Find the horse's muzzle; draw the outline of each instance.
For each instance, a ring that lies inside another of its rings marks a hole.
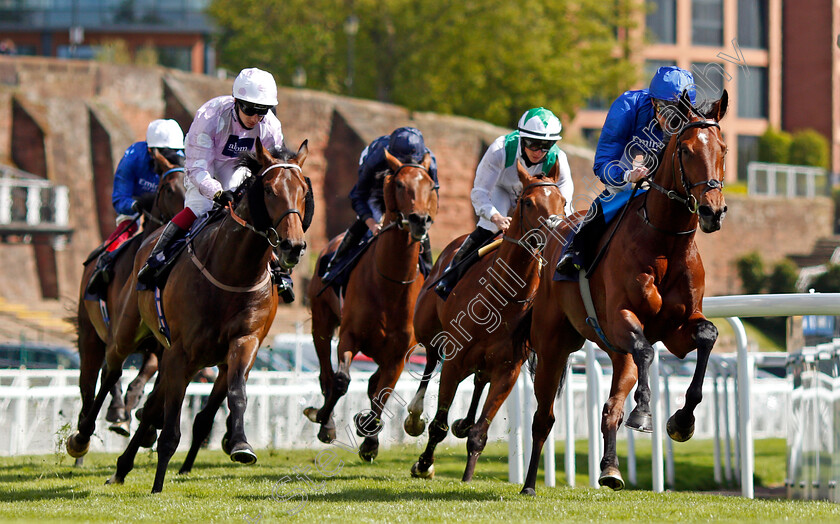
[[[278,246],[279,261],[281,266],[286,269],[290,269],[296,266],[299,262],[306,248],[306,241],[299,241],[295,242],[287,239],[283,239]]]
[[[408,221],[409,233],[414,241],[421,241],[425,239],[433,222],[432,217],[426,214],[411,213],[408,217]]]
[[[701,230],[705,233],[711,233],[720,229],[728,208],[725,205],[716,210],[709,205],[701,205],[698,209],[699,223]]]

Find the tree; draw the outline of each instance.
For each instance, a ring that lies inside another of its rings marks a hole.
[[[764,272],[762,257],[759,253],[754,251],[747,254],[737,260],[736,265],[738,273],[743,285],[744,292],[748,294],[756,294],[761,293],[764,288],[766,280]]]
[[[829,293],[836,293],[840,292],[840,265],[834,264],[828,265],[828,270],[814,280],[810,287],[818,292]]]
[[[827,169],[829,166],[829,144],[827,139],[821,134],[815,130],[811,129],[805,129],[795,133],[790,147],[790,164],[813,166],[819,167]]]
[[[790,133],[783,131],[777,130],[769,126],[759,139],[758,148],[758,160],[761,162],[787,164],[789,163],[791,145],[793,138]]]
[[[783,293],[793,293],[797,292],[796,283],[798,279],[799,271],[798,267],[789,259],[784,259],[775,264],[772,273],[766,279],[766,284],[767,292],[772,294]]]
[[[640,3],[630,0],[574,0],[454,2],[450,0],[346,0],[342,3],[317,0],[213,0],[208,10],[222,31],[218,43],[219,64],[236,71],[251,65],[271,70],[281,84],[289,84],[293,70],[300,65],[307,71],[308,87],[344,94],[349,58],[354,59],[354,95],[401,104],[411,109],[458,114],[486,120],[511,127],[525,109],[545,105],[557,114],[570,116],[594,94],[612,98],[635,81],[633,67],[626,58],[629,52],[616,37],[617,28],[630,27]],[[348,56],[348,35],[344,35],[343,22],[352,14],[359,18],[359,32],[354,38],[354,56]]]

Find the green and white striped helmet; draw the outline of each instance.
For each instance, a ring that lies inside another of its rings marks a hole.
[[[560,121],[551,111],[542,107],[527,110],[520,119],[517,127],[521,137],[549,141],[555,141],[561,139],[560,133],[562,128]]]

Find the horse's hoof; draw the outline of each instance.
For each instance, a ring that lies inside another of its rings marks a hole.
[[[376,418],[375,414],[372,411],[365,415],[361,412],[354,415],[354,424],[356,428],[357,435],[364,438],[375,437],[384,427],[380,419]]]
[[[335,425],[332,419],[325,424],[321,425],[320,429],[317,436],[319,440],[324,443],[329,444],[336,440],[336,432]]]
[[[76,458],[82,457],[88,453],[90,445],[90,438],[83,438],[79,432],[76,432],[68,437],[66,443],[66,448],[67,452],[71,457]]]
[[[650,413],[644,414],[639,413],[635,408],[630,414],[625,424],[629,428],[641,432],[648,433],[652,433],[652,417]]]
[[[115,472],[110,478],[106,480],[105,484],[108,485],[119,485],[123,484],[124,480],[125,479],[118,478]]]
[[[142,421],[143,409],[145,409],[141,407],[135,411],[135,417],[138,422]]]
[[[317,422],[317,417],[318,409],[310,406],[304,409],[303,414],[312,422]]]
[[[666,429],[668,434],[672,440],[679,442],[684,442],[692,438],[694,431],[694,425],[693,421],[687,428],[680,428],[676,420],[676,413],[667,420]]]
[[[415,462],[411,468],[411,476],[415,478],[419,478],[432,479],[434,476],[434,464],[430,465],[426,471],[421,471],[420,468],[419,461]]]
[[[451,428],[452,434],[457,438],[463,438],[467,437],[470,430],[472,426],[469,422],[464,419],[457,419],[453,424]]]
[[[359,455],[361,459],[367,462],[371,463],[377,457],[378,453],[379,442],[376,440],[370,439],[371,443],[369,444],[369,439],[366,439],[362,444],[359,449]]]
[[[624,490],[625,484],[619,469],[613,466],[609,466],[603,470],[599,479],[599,485],[607,487],[615,491]]]
[[[146,433],[140,443],[140,446],[144,448],[151,448],[155,444],[157,437],[157,430],[153,427],[150,426],[147,430]]]
[[[185,468],[182,466],[179,470],[177,474],[180,475],[186,475],[190,473],[191,472],[191,468]]]
[[[246,465],[251,465],[257,462],[257,456],[254,452],[249,444],[243,442],[233,447],[230,456],[231,460]]]
[[[121,436],[126,437],[130,437],[130,424],[129,420],[124,420],[126,421],[114,422],[107,428],[111,431]]]
[[[534,488],[528,487],[523,487],[523,488],[520,492],[521,495],[524,495],[534,497],[536,496],[536,492]]]
[[[228,455],[231,455],[232,450],[231,450],[228,433],[225,433],[222,439],[221,443],[221,447],[224,453]]]
[[[410,436],[416,437],[420,436],[424,432],[426,425],[426,421],[423,417],[418,415],[415,419],[410,413],[406,418],[404,422],[404,429],[406,433]]]

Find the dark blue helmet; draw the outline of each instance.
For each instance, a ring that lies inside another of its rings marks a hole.
[[[674,102],[678,101],[684,90],[688,90],[689,97],[692,104],[695,104],[695,86],[692,73],[688,71],[675,66],[666,66],[658,68],[651,81],[649,89],[649,93],[652,98],[665,101]]]
[[[418,129],[411,127],[402,127],[395,130],[390,136],[388,147],[389,153],[404,163],[418,163],[422,161],[426,150],[422,134]]]

